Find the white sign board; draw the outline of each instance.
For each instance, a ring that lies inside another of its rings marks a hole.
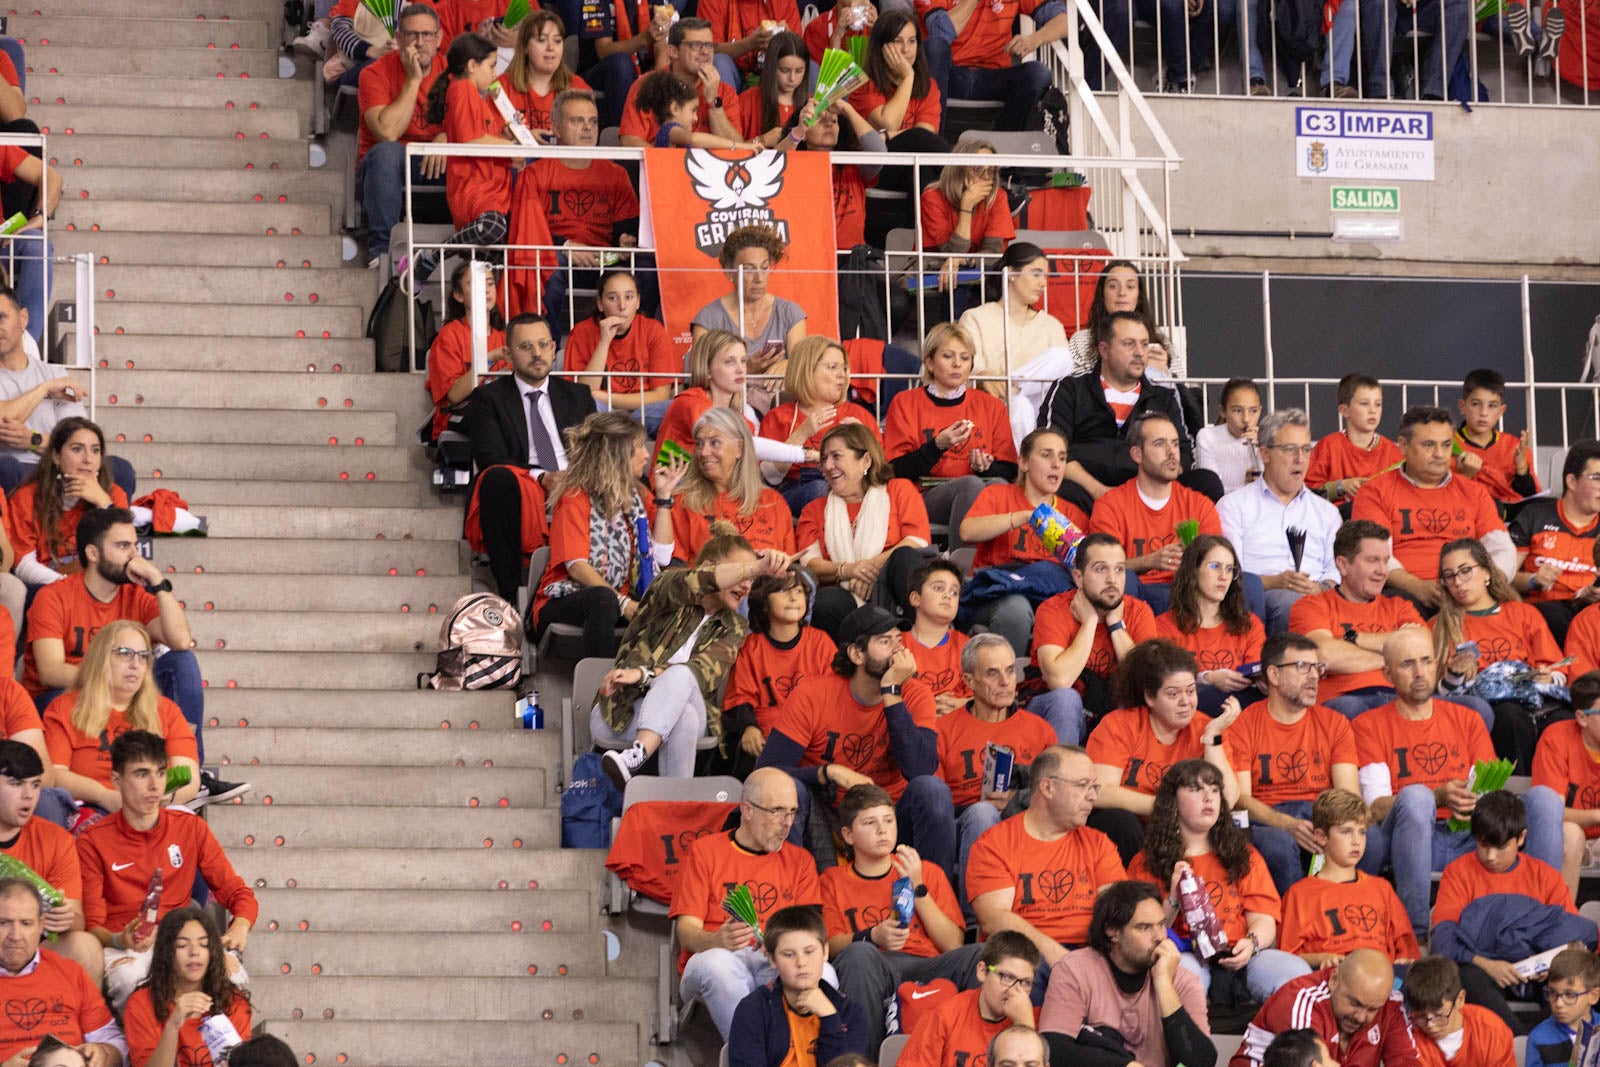
[[[1427,110],[1394,110],[1388,109],[1302,106],[1296,108],[1295,154],[1297,176],[1316,178],[1419,181],[1434,181],[1433,115]]]

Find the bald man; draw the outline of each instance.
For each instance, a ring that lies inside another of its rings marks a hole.
[[[991,1040],[988,1052],[989,1064],[993,1067],[1049,1067],[1050,1059],[1048,1047],[1039,1031],[1029,1026],[1013,1025],[999,1033]]]
[[[1267,1000],[1248,1027],[1242,1043],[1228,1067],[1261,1067],[1268,1047],[1279,1032],[1300,1028],[1312,1029],[1327,1045],[1340,1067],[1420,1067],[1400,993],[1393,988],[1393,965],[1383,954],[1371,949],[1358,949],[1347,955],[1335,969],[1318,971],[1287,983]]]
[[[726,1044],[735,1009],[746,995],[772,979],[776,973],[750,926],[731,918],[721,906],[731,886],[748,885],[763,927],[773,912],[794,905],[822,905],[814,860],[809,853],[785,840],[799,807],[794,779],[781,769],[767,768],[754,771],[745,781],[739,805],[739,825],[733,830],[701,837],[688,847],[670,911],[682,949],[679,960],[682,997],[704,1002]],[[824,978],[836,987],[839,981],[830,964],[824,967]]]
[[[1475,847],[1469,830],[1450,830],[1447,818],[1469,819],[1477,798],[1467,785],[1467,776],[1477,761],[1497,758],[1481,717],[1463,706],[1433,698],[1439,669],[1429,631],[1408,626],[1391,634],[1384,644],[1384,674],[1396,691],[1394,701],[1358,715],[1354,725],[1361,792],[1372,811],[1373,823],[1359,868],[1376,876],[1392,865],[1395,887],[1420,941],[1425,943],[1429,930],[1429,893],[1432,874]],[[1535,787],[1523,798],[1528,810],[1527,852],[1561,870],[1563,844],[1563,797],[1548,787]]]

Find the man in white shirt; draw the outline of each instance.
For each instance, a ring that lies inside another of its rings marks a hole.
[[[1313,446],[1307,414],[1301,409],[1293,408],[1270,414],[1261,420],[1258,433],[1263,472],[1261,478],[1226,494],[1217,506],[1225,537],[1234,545],[1243,571],[1260,575],[1266,591],[1266,629],[1270,635],[1287,631],[1290,609],[1301,596],[1331,588],[1340,580],[1333,556],[1333,540],[1342,520],[1337,508],[1305,486],[1305,476]],[[1292,529],[1304,532],[1300,555],[1295,555],[1288,533]]]

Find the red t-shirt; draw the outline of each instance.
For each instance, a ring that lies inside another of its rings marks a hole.
[[[835,216],[835,249],[846,253],[856,245],[865,243],[866,201],[866,190],[869,184],[858,166],[840,164],[831,167]],[[877,184],[875,176],[871,184]]]
[[[0,845],[0,850],[25,864],[69,900],[83,901],[83,888],[81,869],[75,843],[70,833],[59,826],[40,818],[30,818],[10,846]]]
[[[809,853],[787,841],[773,853],[754,853],[735,842],[733,831],[703,836],[689,844],[686,861],[673,896],[669,917],[687,916],[700,919],[706,932],[716,932],[729,918],[722,905],[729,889],[738,884],[748,885],[763,924],[779,909],[795,905],[821,905],[821,897],[815,862]],[[679,971],[691,954],[681,951],[679,961]]]
[[[1526,601],[1534,602],[1572,599],[1596,578],[1593,554],[1597,534],[1600,530],[1600,518],[1593,518],[1581,527],[1571,525],[1561,499],[1542,498],[1528,501],[1508,525],[1513,543],[1526,554],[1515,585]],[[1553,587],[1527,591],[1527,578],[1547,564],[1555,565],[1559,573]]]
[[[898,801],[908,784],[893,756],[883,702],[862,706],[851,692],[849,679],[830,673],[801,680],[782,706],[771,728],[804,749],[798,766],[804,768],[835,762],[867,776]],[[937,716],[932,692],[919,679],[911,678],[904,685],[902,699],[917,729],[934,729]]]
[[[714,41],[725,43],[733,43],[760,29],[765,22],[783,22],[789,32],[799,34],[802,28],[800,15],[795,0],[701,0],[697,14],[711,23]],[[735,59],[738,69],[746,74],[757,70],[760,51],[753,50]]]
[[[792,555],[796,551],[794,522],[791,511],[779,493],[769,487],[763,487],[756,510],[747,515],[741,513],[741,504],[730,496],[718,494],[709,513],[701,513],[687,506],[680,495],[672,512],[673,527],[675,536],[673,558],[688,564],[710,538],[710,522],[716,518],[731,522],[754,549],[775,548]]]
[[[130,995],[126,1004],[123,1023],[128,1042],[131,1065],[145,1067],[160,1041],[168,1015],[156,1019],[149,988],[142,985]],[[210,1067],[213,1063],[208,1047],[200,1032],[202,1019],[191,1019],[182,1024],[178,1033],[176,1063],[181,1067]],[[252,1015],[249,1001],[243,996],[236,994],[226,1014],[243,1040],[251,1036]]]
[[[446,51],[455,36],[465,32],[474,32],[484,20],[505,17],[507,4],[506,0],[442,0],[437,6],[441,27],[439,48],[441,53]]]
[[[761,88],[758,84],[739,94],[740,128],[741,136],[748,140],[758,140],[773,127],[762,128],[762,107]],[[778,106],[778,120],[775,125],[780,129],[795,111],[794,105],[780,102]]]
[[[1030,523],[1008,533],[977,545],[973,565],[975,572],[989,566],[1032,562],[1056,557],[1038,537]],[[989,485],[980,492],[967,513],[968,518],[1007,514],[1022,511],[1032,512],[1038,506],[1029,502],[1024,490],[1015,484]],[[1053,494],[1047,502],[1076,526],[1079,531],[1087,533],[1088,519],[1077,506]]]
[[[724,698],[724,708],[733,708],[743,704],[751,705],[764,738],[771,730],[789,696],[803,679],[821,677],[830,672],[836,649],[833,639],[820,630],[805,625],[791,644],[780,645],[765,634],[751,633],[741,646],[728,680]]]
[[[46,745],[53,764],[63,766],[108,788],[112,788],[110,744],[132,727],[121,710],[112,709],[106,727],[98,737],[90,737],[73,725],[71,717],[79,696],[76,690],[68,690],[52,701],[45,711],[43,725]],[[193,731],[176,704],[164,697],[159,697],[157,703],[162,736],[166,742],[169,757],[185,757],[198,763],[198,750]]]
[[[1044,0],[994,0],[993,4],[981,3],[951,46],[953,63],[957,66],[996,69],[1011,67],[1011,58],[1006,48],[1013,37],[1012,28],[1020,14],[1032,15]],[[952,0],[935,0],[927,6],[931,9],[953,7]]]
[[[1371,478],[1402,460],[1402,454],[1395,442],[1376,434],[1369,449],[1358,449],[1343,431],[1327,434],[1318,441],[1314,447],[1305,478],[1306,484],[1319,493],[1328,482],[1345,479]],[[1335,502],[1340,503],[1351,498],[1345,495]]]
[[[1516,452],[1524,448],[1518,435],[1492,431],[1488,446],[1479,446],[1470,440],[1463,429],[1457,429],[1456,439],[1465,451],[1478,457],[1482,462],[1482,467],[1472,480],[1497,500],[1510,503],[1522,500],[1525,495],[1513,489],[1511,483],[1515,475]],[[1527,449],[1528,474],[1534,484],[1532,495],[1541,491],[1532,459],[1531,449]]]
[[[1478,665],[1480,669],[1493,663],[1509,659],[1523,661],[1536,668],[1547,667],[1564,658],[1539,610],[1529,604],[1518,601],[1502,603],[1494,614],[1482,615],[1464,613],[1462,617],[1463,639],[1477,642],[1479,647]]]
[[[1242,940],[1247,932],[1247,913],[1269,915],[1276,924],[1281,914],[1280,898],[1264,862],[1254,848],[1247,846],[1250,864],[1243,878],[1236,882],[1230,880],[1222,863],[1213,851],[1185,858],[1204,883],[1213,907],[1231,944]],[[1145,855],[1141,851],[1128,867],[1128,878],[1153,883],[1165,894],[1170,884],[1157,878],[1145,866]],[[1190,936],[1187,922],[1180,913],[1174,925],[1175,932],[1184,937]]]
[[[525,167],[517,181],[513,211],[543,211],[551,233],[558,242],[571,242],[580,246],[613,247],[617,223],[639,217],[640,210],[637,196],[624,170],[611,160],[592,160],[587,168],[572,168],[559,159],[543,158]]]
[[[1356,871],[1353,881],[1337,883],[1315,876],[1300,879],[1291,886],[1281,901],[1283,914],[1277,947],[1298,955],[1333,953],[1345,955],[1359,948],[1373,948],[1392,959],[1419,959],[1420,949],[1411,922],[1392,885],[1387,880]]]
[[[788,402],[776,406],[769,410],[760,423],[759,435],[782,442],[787,441],[805,419],[797,402]],[[847,419],[855,419],[867,428],[882,445],[883,439],[876,417],[864,407],[847,400],[835,406],[835,418],[831,423],[803,441],[801,447],[818,451],[824,436]],[[791,464],[784,480],[798,481],[800,469],[816,468],[815,463]]]
[[[1562,795],[1568,809],[1589,811],[1600,809],[1600,753],[1593,752],[1584,744],[1582,724],[1575,720],[1550,723],[1540,734],[1532,766],[1532,785],[1552,788]],[[1588,838],[1600,837],[1600,825],[1590,825],[1585,831]]]
[[[665,328],[658,320],[640,314],[635,316],[627,334],[613,339],[607,351],[604,369],[615,373],[600,388],[615,393],[634,393],[644,390],[649,390],[672,385],[676,379],[660,375],[682,374],[683,360],[669,340]],[[597,318],[589,315],[574,325],[567,341],[565,363],[569,376],[582,373],[600,342],[600,328]]]
[[[940,643],[931,647],[922,644],[912,632],[906,632],[902,638],[904,646],[911,652],[917,664],[916,677],[925,683],[935,696],[949,694],[964,700],[972,696],[960,666],[961,654],[969,638],[966,634],[951,628]]]
[[[657,450],[664,442],[671,441],[692,453],[694,448],[693,427],[700,417],[713,406],[710,395],[704,387],[694,386],[679,392],[672,400],[658,430],[655,443]],[[757,432],[757,426],[746,413],[746,421],[750,426],[753,435]]]
[[[664,904],[670,904],[684,867],[688,848],[696,839],[722,831],[737,804],[732,800],[722,801],[649,801],[633,803],[626,808],[606,859],[606,867],[632,889]]]
[[[435,438],[447,428],[449,416],[445,406],[445,398],[450,388],[472,366],[471,327],[467,318],[463,317],[446,322],[441,328],[428,352],[427,389],[435,405],[432,429]],[[503,330],[490,329],[485,346],[491,353],[505,345]],[[490,365],[490,372],[510,370],[509,365],[501,358]]]
[[[545,93],[518,90],[512,85],[509,76],[502,76],[499,80],[503,93],[522,117],[524,125],[531,131],[552,131],[553,103],[559,93],[553,89]],[[570,91],[587,91],[592,88],[580,77],[571,74]]]
[[[129,619],[147,625],[159,616],[157,598],[142,587],[131,583],[118,586],[116,594],[109,603],[100,602],[88,590],[81,572],[48,585],[38,592],[27,614],[26,623],[29,645],[24,654],[23,685],[36,698],[46,690],[39,677],[31,643],[44,639],[59,639],[63,644],[65,662],[70,665],[80,664],[89,643],[102,627],[118,620]]]
[[[1033,661],[1037,665],[1039,648],[1049,645],[1067,648],[1080,630],[1078,619],[1072,615],[1070,605],[1078,591],[1072,590],[1052,597],[1039,606],[1035,615],[1033,631]],[[1126,597],[1123,601],[1125,630],[1136,644],[1159,637],[1152,610],[1142,601]],[[1097,625],[1085,670],[1101,677],[1109,677],[1119,662],[1106,625],[1102,622]]]
[[[908,480],[895,478],[886,485],[889,496],[889,522],[884,548],[891,548],[907,537],[919,538],[925,543],[931,543],[929,521],[921,496]],[[817,545],[824,559],[831,559],[824,536],[825,510],[829,497],[825,496],[811,501],[802,509],[796,532],[796,543],[803,552],[813,544]],[[853,523],[860,511],[861,503],[847,503],[847,515]]]
[[[455,227],[460,230],[486,212],[497,212],[510,216],[512,183],[509,160],[480,157],[450,157],[446,169],[446,195]],[[506,123],[498,111],[471,82],[464,78],[455,78],[447,89],[444,128],[449,143],[468,144],[486,136],[501,135]]]
[[[842,935],[852,935],[875,926],[895,914],[891,888],[898,875],[893,867],[883,876],[872,878],[861,876],[851,864],[832,867],[823,872],[820,881],[824,919],[829,939]],[[922,869],[929,896],[940,911],[958,927],[965,928],[965,922],[958,899],[942,869],[932,861],[924,861]],[[927,933],[920,918],[913,913],[906,942],[900,951],[912,956],[930,958],[941,954]]]
[[[973,210],[969,232],[972,247],[976,248],[988,237],[1000,238],[1003,246],[1016,236],[1008,194],[1001,188],[990,201],[978,204]],[[925,190],[921,197],[922,245],[924,249],[936,248],[947,242],[957,228],[957,205],[952,204],[936,185]]]
[[[941,105],[941,96],[938,86],[930,78],[927,93],[921,97],[912,96],[908,101],[905,113],[898,128],[891,132],[891,136],[920,124],[937,132],[940,125]],[[870,119],[871,112],[883,106],[893,94],[894,90],[885,93],[874,83],[869,80],[850,97],[850,103],[862,116]]]
[[[1043,750],[1058,743],[1054,729],[1040,716],[1018,709],[999,722],[982,721],[972,716],[970,705],[958,708],[937,720],[938,754],[941,776],[950,788],[954,804],[958,807],[981,802],[986,746],[991,743],[1012,749],[1015,767],[1029,766]]]
[[[8,54],[0,53],[0,77],[9,85],[16,88],[21,88],[20,80],[13,63]]]
[[[1247,633],[1234,635],[1225,625],[1203,627],[1187,632],[1180,630],[1170,611],[1156,618],[1157,629],[1161,637],[1195,654],[1199,672],[1225,669],[1238,671],[1243,666],[1260,663],[1262,646],[1265,639],[1264,627],[1258,618],[1251,614]]]
[[[1589,671],[1600,669],[1600,605],[1592,605],[1578,612],[1569,626],[1564,650],[1567,655],[1574,657],[1574,662],[1565,669],[1568,679],[1574,679]]]
[[[1450,780],[1465,780],[1477,761],[1492,761],[1497,757],[1482,719],[1470,709],[1435,699],[1428,719],[1411,721],[1402,717],[1393,702],[1360,714],[1354,724],[1359,766],[1385,764],[1388,770],[1390,787],[1393,796],[1411,784],[1422,784],[1433,790]],[[1441,806],[1437,817],[1449,818],[1449,811]]]
[[[1332,785],[1332,768],[1337,765],[1349,765],[1353,773],[1358,767],[1357,745],[1348,719],[1322,705],[1314,705],[1294,724],[1285,724],[1273,718],[1264,699],[1246,708],[1228,730],[1227,737],[1241,756],[1250,760],[1251,796],[1269,806],[1295,800],[1312,801]]]
[[[636,100],[640,78],[629,89],[620,121],[619,136],[640,138],[650,145],[654,144],[660,124],[653,115],[639,108]],[[741,128],[743,120],[738,95],[733,88],[723,84],[718,91],[726,117],[736,131]],[[712,110],[703,86],[697,79],[688,79],[696,90],[700,102],[694,132],[711,133],[710,118]]]
[[[78,963],[55,953],[47,947],[40,947],[37,965],[26,975],[0,977],[0,993],[8,1004],[16,1004],[18,1009],[4,1012],[0,1027],[0,1056],[8,1059],[24,1048],[36,1046],[44,1036],[50,1035],[73,1047],[82,1044],[86,1036],[114,1021],[99,990]]]
[[[56,531],[46,531],[40,526],[36,516],[36,482],[26,482],[15,490],[6,503],[4,514],[7,534],[18,559],[33,551],[39,563],[62,570],[77,563],[76,534],[79,520],[92,509],[84,500],[63,512]],[[109,491],[113,507],[128,508],[128,500],[122,488],[113,484]],[[0,181],[6,177],[0,170]]]
[[[1475,853],[1469,853],[1449,863],[1442,873],[1432,912],[1432,922],[1436,927],[1439,923],[1458,921],[1462,913],[1473,901],[1497,895],[1518,895],[1577,914],[1577,909],[1559,871],[1542,861],[1525,853],[1521,854],[1510,869],[1500,873],[1493,873],[1481,863]]]
[[[259,912],[257,899],[229,862],[215,836],[202,819],[182,809],[163,808],[151,830],[139,831],[130,827],[119,810],[80,832],[77,844],[83,876],[86,927],[120,931],[140,912],[155,870],[160,868],[163,878],[159,915],[189,904],[196,878],[203,877],[212,894],[233,916],[255,922]]]
[[[1417,1028],[1413,1033],[1422,1067],[1516,1067],[1515,1038],[1506,1023],[1490,1009],[1474,1004],[1462,1004],[1463,1038],[1454,1059],[1446,1059],[1441,1049],[1423,1029]]]
[[[1290,631],[1305,635],[1325,630],[1335,638],[1342,638],[1346,624],[1359,633],[1390,633],[1407,624],[1421,624],[1422,620],[1414,605],[1407,599],[1380,595],[1368,604],[1351,601],[1336,588],[1300,598],[1294,602],[1290,615]],[[1328,673],[1319,684],[1318,699],[1323,702],[1353,690],[1371,687],[1391,687],[1380,667],[1368,671],[1346,674]]]
[[[1393,537],[1393,553],[1400,566],[1413,576],[1430,582],[1438,577],[1440,550],[1449,542],[1464,538],[1480,539],[1493,530],[1506,531],[1490,495],[1468,479],[1453,476],[1440,486],[1428,490],[1416,485],[1399,469],[1376,476],[1358,491],[1352,509],[1352,519],[1370,519],[1389,529]]]
[[[920,1018],[896,1061],[899,1067],[948,1067],[952,1065],[979,1067],[988,1063],[987,1052],[994,1037],[1012,1025],[1009,1016],[992,1023],[982,1019],[978,1003],[979,990],[971,990],[947,998]]]
[[[1088,737],[1086,749],[1093,763],[1118,768],[1118,785],[1136,792],[1154,796],[1168,768],[1183,760],[1204,758],[1206,749],[1202,736],[1210,720],[1198,712],[1170,743],[1163,743],[1158,739],[1150,722],[1149,708],[1141,707],[1117,709],[1102,719]],[[1237,742],[1228,734],[1221,745],[1230,765],[1242,769]]]
[[[43,730],[43,723],[32,699],[24,687],[9,677],[0,679],[0,737],[15,739],[19,733],[30,730]]]
[[[805,25],[801,35],[807,46],[811,61],[819,65],[827,49],[832,47],[832,36],[837,26],[836,9],[832,8],[819,14]],[[850,41],[854,38],[865,38],[870,36],[870,30],[847,31],[839,46],[848,51]]]
[[[1089,533],[1107,532],[1119,541],[1130,559],[1153,553],[1178,540],[1177,524],[1187,519],[1199,522],[1199,533],[1224,536],[1218,513],[1209,498],[1180,484],[1172,483],[1167,503],[1159,510],[1151,509],[1140,496],[1137,478],[1110,490],[1097,500],[1090,519]],[[1141,581],[1147,584],[1168,584],[1174,575],[1172,571],[1151,569],[1140,574]]]
[[[999,399],[981,389],[969,388],[956,401],[941,401],[924,388],[902,390],[891,401],[885,420],[884,442],[886,455],[891,461],[919,449],[947,427],[960,420],[971,420],[973,428],[965,444],[945,451],[931,472],[931,477],[956,478],[973,473],[969,456],[973,450],[988,451],[996,461],[1016,463],[1018,459],[1007,409]]]
[[[1080,946],[1087,940],[1090,915],[1100,886],[1126,878],[1126,872],[1111,841],[1102,832],[1086,827],[1071,831],[1052,841],[1039,840],[1027,831],[1024,813],[1009,818],[983,833],[972,846],[965,871],[965,888],[973,902],[988,892],[1014,890],[1011,911],[1063,945]]]
[[[369,64],[359,75],[358,108],[360,115],[358,126],[358,162],[378,141],[367,124],[366,115],[372,109],[386,107],[398,98],[405,84],[406,78],[399,51],[394,51]],[[445,49],[442,44],[419,87],[415,107],[409,123],[398,139],[401,143],[430,142],[443,131],[443,125],[428,123],[425,117],[429,92],[434,80],[448,68]]]

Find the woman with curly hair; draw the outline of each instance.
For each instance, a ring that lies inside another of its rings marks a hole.
[[[1237,989],[1241,983],[1249,999],[1263,1001],[1284,984],[1311,971],[1300,957],[1272,948],[1281,914],[1280,899],[1264,862],[1229,815],[1223,793],[1224,773],[1207,761],[1192,759],[1178,762],[1165,773],[1156,794],[1143,849],[1129,866],[1129,878],[1151,882],[1166,894],[1166,921],[1180,939],[1192,936],[1179,903],[1178,880],[1191,870],[1202,882],[1227,938],[1227,947],[1209,960],[1201,958],[1192,945],[1180,954],[1180,964],[1195,974],[1207,992],[1220,979]]]
[[[181,1052],[184,1067],[209,1067],[212,1063],[209,1048],[200,1031],[201,1021],[208,1016],[226,1016],[242,1040],[251,1037],[252,1013],[248,993],[229,978],[228,960],[221,948],[222,937],[212,919],[203,910],[191,906],[170,911],[158,925],[148,976],[127,1000],[124,1017],[131,1067],[176,1067]]]
[[[1247,667],[1259,667],[1265,635],[1263,624],[1248,608],[1240,581],[1241,570],[1236,552],[1227,538],[1210,534],[1198,536],[1184,552],[1172,582],[1169,610],[1155,619],[1161,637],[1195,654],[1200,670],[1197,676],[1200,711],[1215,717],[1228,695],[1235,695],[1242,707],[1263,698],[1243,671]]]

